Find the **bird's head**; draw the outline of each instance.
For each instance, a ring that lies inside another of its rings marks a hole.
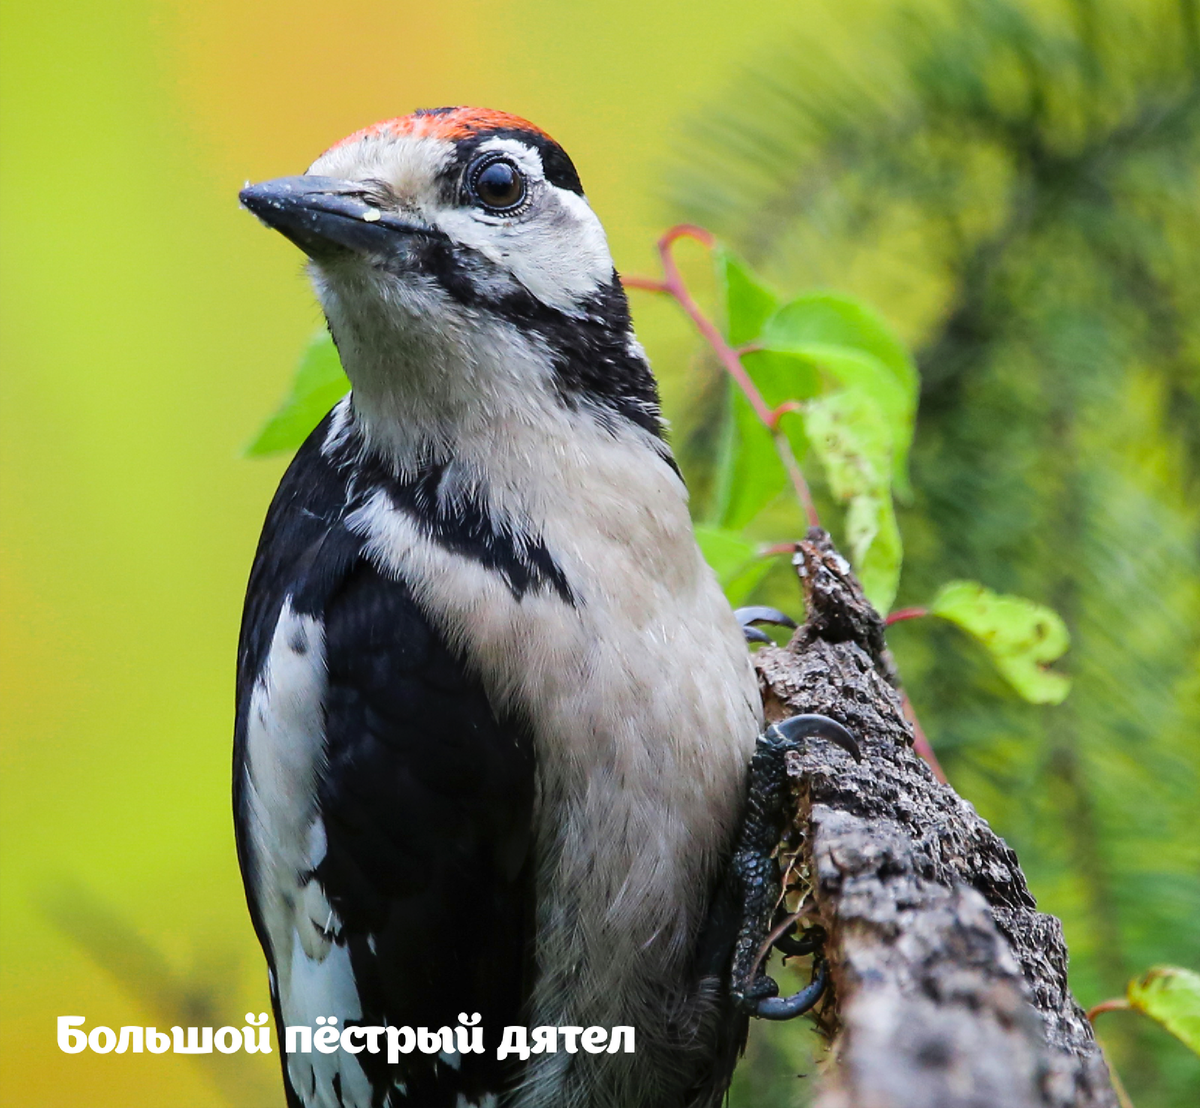
[[[548,306],[568,311],[612,277],[612,262],[601,225],[584,198],[578,175],[568,156],[548,135],[527,121],[505,113],[471,108],[424,110],[372,125],[335,144],[315,161],[305,175],[251,185],[240,193],[243,204],[302,248],[328,274],[365,265],[406,280],[440,285],[458,299],[490,299],[517,285]]]
[[[597,393],[630,391],[627,371],[605,381],[605,364],[631,359],[641,364],[637,375],[648,379],[648,370],[630,330],[628,312],[602,226],[586,200],[572,160],[545,132],[521,118],[497,111],[461,107],[419,111],[367,127],[332,146],[304,174],[247,186],[240,194],[243,205],[306,252],[316,288],[356,390],[381,376],[395,379],[400,348],[420,351],[406,378],[444,360],[451,347],[474,363],[483,347],[535,347],[551,374],[592,374]],[[653,386],[641,381],[632,389],[645,426],[658,425]]]

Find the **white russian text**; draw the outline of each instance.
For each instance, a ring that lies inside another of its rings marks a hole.
[[[77,1016],[59,1016],[57,1020],[57,1043],[60,1050],[72,1054],[82,1052],[87,1046],[87,1034],[75,1027],[85,1023],[87,1017]]]
[[[184,1029],[179,1026],[173,1026],[171,1030],[173,1041],[173,1052],[178,1053],[198,1054],[203,1053],[212,1053],[213,1035],[213,1029],[209,1027],[200,1028],[192,1027],[187,1028],[186,1045],[184,1038]]]
[[[496,1054],[497,1060],[503,1060],[512,1053],[522,1060],[529,1058],[530,1051],[527,1042],[527,1029],[522,1026],[510,1026],[503,1029],[502,1040]]]
[[[612,1028],[607,1053],[617,1053],[622,1046],[625,1053],[635,1053],[635,1029],[631,1026],[620,1026]]]
[[[144,1029],[140,1026],[127,1025],[119,1028],[119,1041],[116,1049],[116,1053],[126,1053],[132,1044],[132,1053],[142,1053],[144,1049]]]

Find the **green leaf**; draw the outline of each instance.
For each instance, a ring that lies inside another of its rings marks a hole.
[[[735,607],[743,603],[769,570],[771,562],[758,556],[755,546],[740,533],[725,529],[697,525],[695,532],[698,543],[705,558],[716,574],[729,602]]]
[[[780,302],[779,297],[756,277],[745,262],[728,249],[720,248],[715,253],[718,284],[724,307],[727,340],[736,348],[758,338],[767,319],[774,313]]]
[[[723,527],[735,529],[745,525],[784,490],[788,480],[771,437],[736,384],[730,380],[730,401],[717,468],[714,520]],[[746,263],[729,250],[721,248],[715,254],[718,285],[724,311],[727,339],[735,347],[754,339],[779,303],[779,298],[755,277]],[[750,357],[742,360],[746,370],[768,403],[782,388],[785,394],[777,403],[787,398],[787,371],[764,361],[754,364]]]
[[[770,432],[764,427],[740,389],[730,381],[730,414],[718,473],[716,521],[722,526],[734,529],[743,527],[790,485]],[[809,360],[786,354],[755,352],[744,355],[741,362],[766,403],[773,408],[790,400],[802,400],[816,395],[820,380]],[[798,461],[802,461],[809,448],[802,420],[784,417],[781,426]]]
[[[721,581],[740,571],[747,563],[756,557],[755,546],[739,532],[697,524],[695,531],[697,542],[705,559]]]
[[[885,614],[889,611],[897,591],[903,555],[902,543],[891,496],[886,493],[875,495],[865,493],[852,499],[847,510],[845,526],[847,539],[865,595],[879,612]]]
[[[799,343],[788,347],[772,343],[766,349],[777,357],[790,354],[793,365],[807,364],[809,376],[815,380],[814,394],[819,389],[822,374],[843,389],[863,392],[870,398],[887,419],[893,454],[897,442],[902,443],[906,451],[913,435],[915,412],[895,378],[880,360],[869,354],[851,348],[817,343]],[[892,468],[905,462],[904,457],[895,457],[890,464]]]
[[[1127,999],[1133,1008],[1149,1016],[1178,1038],[1194,1052],[1200,1055],[1200,974],[1183,968],[1171,966],[1153,967],[1143,978],[1130,981],[1127,990]]]
[[[896,594],[902,560],[902,546],[891,497],[891,435],[888,421],[867,393],[847,389],[810,401],[804,408],[805,428],[814,453],[822,460],[831,492],[839,502],[848,505],[846,516],[846,537],[852,560],[869,601],[882,613],[887,613]]]
[[[767,504],[782,492],[787,483],[787,477],[770,433],[761,423],[743,393],[730,381],[729,411],[725,426],[717,474],[715,521],[720,527],[735,530],[742,527],[755,517]]]
[[[807,293],[785,304],[765,323],[759,341],[767,350],[791,353],[808,359],[819,369],[843,387],[867,392],[887,417],[891,426],[893,459],[892,471],[897,493],[907,498],[911,491],[907,473],[908,456],[914,432],[918,385],[917,369],[910,356],[882,319],[857,300],[827,292]]]
[[[350,384],[343,371],[336,348],[328,331],[322,331],[311,340],[300,360],[288,395],[245,451],[247,457],[259,457],[297,449],[326,414],[350,390]]]
[[[1056,704],[1062,702],[1070,691],[1070,679],[1047,668],[1048,664],[1062,656],[1069,646],[1069,634],[1064,622],[1053,610],[1022,598],[994,593],[978,583],[962,581],[947,584],[938,593],[929,609],[930,613],[954,623],[976,638],[986,649],[1003,676],[1025,700],[1039,704]]]
[[[884,320],[865,305],[854,298],[830,292],[811,292],[795,298],[782,306],[763,329],[762,337],[766,343],[777,339],[790,343],[818,343],[857,349],[873,356],[885,365],[906,394],[915,399],[918,387],[918,373],[912,358]]]

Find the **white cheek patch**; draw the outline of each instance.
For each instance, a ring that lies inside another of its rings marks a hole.
[[[539,151],[514,138],[493,138],[478,146],[478,154],[498,153],[511,160],[526,178],[530,195],[529,207],[515,216],[493,215],[472,204],[447,203],[437,182],[456,156],[455,144],[443,138],[374,136],[327,151],[310,166],[308,174],[360,181],[375,179],[385,182],[395,194],[402,211],[407,210],[446,233],[455,242],[477,252],[500,269],[494,292],[502,293],[504,280],[511,277],[545,305],[574,315],[582,301],[612,280],[613,264],[603,227],[583,196],[547,182]],[[471,278],[477,283],[486,283],[486,275],[477,273]]]
[[[571,314],[581,301],[612,280],[613,264],[603,227],[585,199],[573,192],[546,182],[539,153],[515,139],[495,139],[480,145],[480,153],[499,153],[512,160],[526,177],[531,195],[529,208],[514,217],[489,214],[476,207],[461,207],[437,212],[435,223],[455,241],[477,251],[508,272],[535,297],[547,305]]]

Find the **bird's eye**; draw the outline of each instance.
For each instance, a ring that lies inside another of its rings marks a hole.
[[[472,190],[485,207],[498,211],[509,210],[519,205],[524,198],[526,190],[524,179],[515,166],[507,160],[488,160],[475,170],[470,177]]]

